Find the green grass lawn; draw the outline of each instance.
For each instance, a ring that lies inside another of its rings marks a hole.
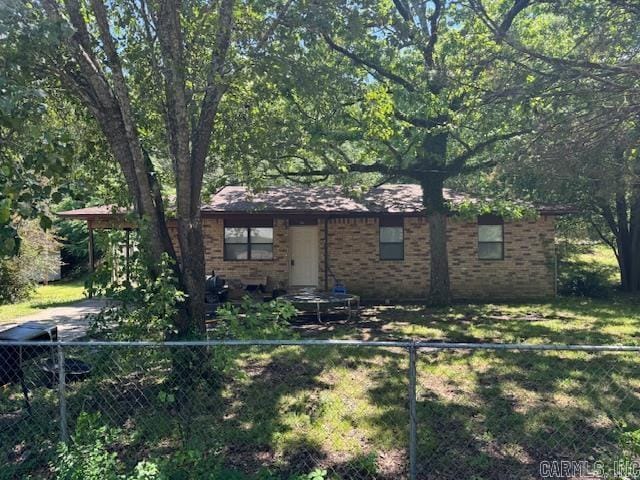
[[[465,342],[532,343],[624,344],[633,345],[640,344],[640,299],[619,295],[607,300],[569,297],[534,303],[463,304],[437,309],[414,305],[392,306],[375,306],[364,308],[359,320],[330,322],[323,324],[302,324],[295,327],[301,335],[317,338],[355,338],[369,340],[404,340],[411,339],[429,341]]]
[[[32,314],[37,312],[42,309],[64,305],[84,298],[84,280],[74,280],[72,281],[61,281],[44,285],[37,286],[31,298],[25,301],[13,304],[0,306],[0,323],[4,323],[9,322],[16,318]]]
[[[212,348],[210,362],[219,366],[224,358],[228,368],[219,380],[206,369],[197,374],[207,379],[198,392],[189,394],[191,405],[185,412],[176,406],[176,379],[186,375],[170,376],[173,354],[166,350],[77,349],[67,354],[85,359],[95,367],[90,379],[67,386],[71,426],[81,411],[102,412],[103,421],[122,430],[114,450],[130,465],[143,458],[178,459],[183,473],[169,478],[194,478],[206,470],[212,479],[299,479],[296,475],[320,468],[329,470],[326,479],[406,479],[408,424],[407,400],[409,355],[403,349],[350,347],[292,347]],[[620,454],[621,431],[640,429],[640,355],[625,353],[458,351],[421,350],[418,355],[417,376],[418,465],[421,479],[539,479],[538,462],[549,459],[604,460]],[[360,319],[327,322],[318,326],[315,321],[297,323],[291,334],[302,338],[423,339],[436,341],[639,344],[640,308],[637,299],[617,297],[607,301],[563,298],[549,302],[518,304],[459,305],[443,309],[410,306],[366,307]],[[53,416],[58,404],[40,401]],[[21,397],[16,387],[12,401],[18,405]],[[18,435],[6,441],[27,441]],[[167,391],[175,397],[166,403]],[[1,462],[15,464],[10,456]],[[52,398],[51,389],[42,392]]]
[[[71,425],[81,410],[101,411],[105,422],[121,428],[120,441],[113,449],[130,465],[143,458],[179,462],[183,473],[168,478],[194,478],[204,471],[213,479],[300,479],[296,475],[320,468],[328,470],[327,479],[406,479],[408,426],[408,354],[400,348],[334,347],[285,347],[239,347],[210,350],[209,364],[228,366],[220,376],[210,376],[211,369],[197,371],[206,380],[197,392],[189,393],[190,409],[179,409],[175,403],[176,381],[187,374],[170,375],[177,354],[159,350],[119,350],[79,349],[69,354],[87,359],[95,368],[89,380],[68,385]],[[419,351],[417,365],[418,479],[539,479],[538,463],[543,460],[605,460],[621,455],[621,432],[640,429],[640,355],[634,353],[522,352],[429,349]],[[290,337],[340,339],[389,340],[421,339],[430,341],[571,344],[640,344],[640,299],[616,294],[611,299],[561,298],[541,302],[456,305],[438,309],[415,305],[366,307],[359,318],[323,322],[295,321]],[[15,442],[0,450],[15,452],[14,443],[26,444],[24,437],[12,436],[2,441]],[[21,468],[11,454],[0,462]],[[582,253],[606,259],[604,251]],[[55,416],[56,403],[47,406]],[[16,388],[13,402],[21,400]]]

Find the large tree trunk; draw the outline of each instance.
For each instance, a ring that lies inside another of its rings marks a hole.
[[[631,280],[632,274],[632,251],[630,226],[625,192],[621,190],[616,193],[615,202],[615,211],[617,223],[616,239],[616,243],[618,252],[618,260],[621,278],[621,286],[624,291],[632,291],[632,284]]]
[[[637,189],[633,189],[629,203],[627,195],[623,189],[617,192],[615,198],[615,209],[606,204],[601,207],[601,213],[615,239],[615,245],[611,244],[615,252],[620,274],[622,291],[633,293],[640,291],[640,193]]]
[[[121,167],[137,213],[146,228],[145,246],[152,261],[151,270],[157,274],[162,255],[166,253],[175,260],[175,272],[181,288],[187,295],[186,302],[181,305],[175,325],[181,337],[204,329],[204,253],[200,207],[204,163],[209,150],[212,129],[218,106],[226,87],[224,67],[233,27],[233,0],[222,0],[217,7],[218,29],[213,45],[205,92],[198,116],[194,117],[189,107],[189,97],[186,93],[184,43],[181,21],[181,3],[174,0],[162,0],[157,6],[158,37],[163,56],[161,64],[166,91],[166,121],[169,150],[174,162],[177,195],[178,239],[181,252],[180,265],[168,232],[160,187],[151,162],[142,145],[122,63],[117,39],[112,35],[107,4],[102,0],[89,0],[95,21],[89,29],[83,4],[77,0],[64,0],[66,15],[62,14],[57,0],[43,0],[43,6],[49,18],[55,22],[70,22],[75,34],[68,38],[69,52],[76,63],[65,60],[56,66],[56,72],[65,86],[83,100],[97,120],[115,158]]]
[[[186,253],[182,255],[181,277],[183,289],[188,296],[186,307],[186,315],[178,319],[178,330],[180,334],[185,335],[204,332],[204,303],[205,299],[204,284],[205,274],[203,235],[201,218],[199,212],[196,218],[178,218],[179,243]]]
[[[633,191],[632,204],[630,214],[630,251],[630,271],[628,283],[629,285],[629,291],[637,293],[640,292],[640,186],[636,186]]]
[[[448,137],[447,133],[426,133],[422,141],[422,158],[418,159],[418,163],[424,170],[419,177],[423,196],[423,206],[428,217],[430,246],[430,278],[429,303],[436,305],[448,305],[451,301],[449,270],[447,247],[447,219],[448,209],[445,203],[443,194],[444,182],[447,177],[446,167],[447,163],[447,151]]]
[[[111,118],[103,113],[95,113],[99,124],[114,157],[120,165],[125,175],[129,192],[133,201],[134,208],[140,220],[144,222],[147,229],[145,243],[149,255],[159,264],[162,253],[166,252],[176,261],[176,255],[169,234],[164,213],[164,209],[161,196],[156,194],[160,189],[155,176],[147,174],[145,169],[141,174],[147,177],[143,183],[139,182],[133,166],[134,161],[130,152],[137,151],[143,158],[143,152],[138,139],[137,132],[133,138],[129,139],[124,135],[123,128],[117,117]],[[150,267],[153,275],[159,273],[153,264]],[[133,172],[129,175],[125,174],[128,170]]]
[[[98,113],[97,117],[114,156],[124,171],[130,168],[133,161],[129,152],[137,150],[145,163],[145,169],[139,173],[146,177],[144,182],[139,182],[135,174],[135,180],[126,184],[133,200],[135,210],[144,228],[141,231],[146,252],[151,262],[149,266],[151,275],[157,275],[162,256],[165,252],[174,262],[174,271],[179,283],[179,287],[186,295],[186,301],[178,309],[178,317],[175,322],[179,335],[183,336],[194,331],[202,331],[204,316],[204,250],[202,246],[202,232],[198,205],[197,219],[187,218],[178,222],[178,234],[181,251],[189,254],[182,255],[179,262],[167,227],[160,187],[153,172],[153,167],[141,148],[137,134],[130,140],[121,132],[121,125],[114,119],[109,120]],[[199,236],[200,241],[185,241],[185,232],[189,239]]]
[[[178,319],[178,333],[182,335],[204,331],[204,283],[205,275],[203,234],[200,208],[204,166],[209,149],[214,120],[217,113],[218,106],[226,88],[225,82],[221,80],[227,52],[230,44],[233,25],[233,12],[234,0],[223,0],[218,7],[218,28],[211,59],[206,89],[196,121],[190,116],[185,74],[185,51],[181,23],[179,2],[172,0],[159,1],[158,36],[164,61],[163,68],[167,109],[165,118],[170,150],[173,161],[176,183],[176,197],[178,236],[181,252],[181,283],[187,295],[187,315]]]
[[[430,279],[429,302],[434,305],[448,305],[451,300],[449,270],[447,247],[447,211],[443,196],[443,179],[432,176],[430,178],[421,182],[423,194],[423,203],[428,216],[430,249]]]

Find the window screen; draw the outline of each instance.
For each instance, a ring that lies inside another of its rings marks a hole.
[[[478,255],[479,259],[488,260],[500,260],[504,258],[504,237],[503,224],[478,224]]]
[[[380,260],[402,260],[404,257],[404,249],[403,226],[380,226]]]
[[[273,227],[224,227],[224,256],[225,260],[269,260],[273,259]]]

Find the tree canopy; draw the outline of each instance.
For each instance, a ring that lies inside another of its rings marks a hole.
[[[589,219],[616,251],[629,278],[640,270],[639,255],[619,253],[640,251],[638,176],[638,8],[628,1],[454,0],[259,1],[85,0],[10,0],[2,4],[0,59],[3,67],[0,76],[0,241],[3,253],[15,252],[18,242],[14,218],[37,217],[44,228],[50,227],[50,205],[65,196],[132,206],[147,235],[150,275],[165,254],[171,258],[180,287],[187,295],[177,323],[180,333],[201,329],[204,267],[200,206],[203,197],[226,183],[338,182],[357,192],[361,182],[408,181],[420,184],[429,223],[431,300],[443,304],[450,300],[446,229],[449,210],[442,189],[454,183],[491,191],[503,199],[503,189],[531,199],[577,204],[595,214]],[[166,226],[168,194],[176,208],[177,251]]]

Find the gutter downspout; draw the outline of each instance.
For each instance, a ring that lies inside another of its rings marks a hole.
[[[558,246],[555,241],[555,234],[554,237],[554,297],[558,297],[558,280],[559,280],[558,276],[559,272],[558,257]]]

